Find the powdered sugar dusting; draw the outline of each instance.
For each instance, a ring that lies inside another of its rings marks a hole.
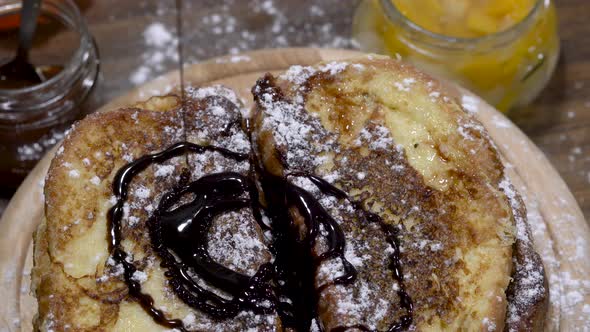
[[[187,136],[189,141],[200,144],[209,144],[228,149],[240,153],[248,153],[251,149],[249,140],[246,134],[242,129],[240,123],[240,116],[244,116],[247,112],[233,91],[221,85],[197,89],[190,88],[186,91],[195,99],[204,99],[205,107],[194,114],[190,113],[187,118],[190,129]],[[200,154],[189,155],[189,160],[193,177],[197,178],[206,174],[222,172],[228,170],[245,173],[250,167],[248,161],[237,162],[224,157],[216,152],[207,152]]]
[[[269,258],[269,253],[266,246],[259,237],[253,230],[255,229],[253,216],[249,212],[245,211],[233,212],[222,215],[214,223],[213,230],[209,235],[209,253],[214,260],[231,269],[251,276],[255,274],[259,266]]]
[[[109,279],[114,278],[118,278],[118,277],[123,275],[124,271],[124,268],[122,264],[117,264],[113,258],[109,257],[106,262],[105,269],[105,273],[101,276],[97,278],[97,282],[102,283],[107,282]]]
[[[480,136],[484,135],[485,137],[485,130],[483,126],[475,121],[471,120],[466,120],[468,121],[460,122],[458,126],[458,131],[459,133],[464,139],[473,141],[475,138],[471,133],[472,131],[477,132]]]
[[[399,289],[393,279],[385,284],[394,286],[384,288],[379,286],[373,278],[378,274],[383,274],[376,278],[389,278],[387,267],[389,263],[388,255],[394,250],[383,238],[376,244],[362,240],[357,232],[369,233],[376,237],[382,237],[378,226],[374,223],[362,224],[357,224],[358,229],[351,225],[351,220],[354,220],[357,211],[349,202],[324,194],[306,177],[291,177],[292,183],[310,192],[343,229],[346,239],[344,258],[354,266],[358,273],[357,281],[351,285],[338,285],[330,287],[320,295],[320,306],[324,298],[338,298],[338,302],[330,310],[334,311],[338,318],[343,320],[340,324],[345,325],[362,324],[372,329],[376,329],[381,322],[388,321],[392,306],[396,306],[392,300]],[[344,264],[339,257],[321,262],[316,275],[316,287],[323,285],[345,274]],[[327,248],[325,238],[328,233],[320,225],[319,234],[314,251],[320,253]],[[368,270],[368,266],[375,267],[374,263],[381,267],[379,272]]]
[[[137,282],[141,284],[142,283],[146,281],[147,281],[148,277],[146,273],[138,270],[134,272],[131,278],[132,280]]]
[[[497,331],[496,330],[496,324],[488,318],[487,317],[483,319],[482,323],[486,331],[491,332]]]
[[[146,48],[146,52],[141,55],[143,64],[130,74],[129,80],[134,84],[137,85],[144,83],[149,79],[169,68],[167,64],[174,63],[178,61],[177,45],[178,41],[177,37],[171,28],[160,22],[154,22],[147,26],[143,34],[144,41]]]
[[[220,58],[215,60],[216,63],[234,63],[247,62],[252,61],[252,58],[250,56],[246,55],[234,55],[224,58]]]
[[[411,90],[411,86],[417,81],[413,78],[405,78],[400,82],[393,82],[394,86],[400,91],[404,92],[408,92]]]
[[[233,90],[221,85],[213,85],[211,86],[203,87],[199,88],[189,87],[186,90],[187,95],[193,98],[198,99],[202,99],[213,96],[220,96],[226,98],[238,107],[241,114],[244,118],[248,117],[250,114],[250,110],[244,107],[243,104],[244,104]],[[216,107],[222,107],[216,104],[213,104],[211,110],[214,111]],[[222,116],[225,111],[219,112],[219,108],[216,115]]]
[[[97,176],[93,176],[90,180],[91,183],[98,186],[100,183],[100,178]]]
[[[207,6],[207,11],[200,7],[198,2],[184,2],[182,13],[185,27],[184,42],[184,60],[186,64],[197,63],[216,56],[231,54],[216,63],[240,63],[252,61],[249,56],[240,54],[246,51],[269,48],[290,47],[358,48],[358,43],[350,38],[351,34],[348,27],[352,26],[352,15],[347,14],[350,10],[334,0],[313,1],[305,6],[291,6],[278,0],[248,0],[250,1],[220,2]],[[143,32],[145,51],[140,57],[142,61],[129,77],[129,81],[135,85],[141,84],[169,70],[176,69],[178,65],[177,38],[174,25],[168,18],[173,15],[174,7],[168,2],[158,2],[158,7],[155,12],[155,22],[146,25]]]
[[[579,234],[574,233],[571,238],[564,243],[562,238],[552,238],[551,233],[562,228],[569,228],[574,218],[570,213],[565,212],[558,218],[553,218],[545,221],[546,216],[542,215],[537,197],[529,192],[527,187],[520,187],[519,191],[526,204],[526,218],[535,241],[535,248],[542,258],[548,280],[550,307],[548,316],[550,317],[546,324],[546,328],[556,329],[566,320],[576,326],[590,326],[590,316],[579,313],[584,307],[584,302],[590,298],[590,278],[572,270],[587,262],[588,241]],[[520,317],[514,314],[521,299],[517,298],[516,305],[509,306],[509,321],[518,321]],[[566,212],[571,209],[562,197],[557,202]],[[502,186],[507,189],[507,195],[512,196],[512,188],[509,188],[509,182],[506,178]],[[534,292],[530,291],[522,294],[524,300],[533,298]],[[531,282],[536,277],[533,273],[530,278],[524,278],[525,282]],[[517,232],[521,233],[527,227],[519,227]],[[528,267],[524,263],[521,268],[525,271]],[[545,222],[551,222],[550,229]]]
[[[17,160],[22,161],[34,161],[38,160],[52,147],[58,142],[63,139],[65,135],[64,130],[60,130],[57,128],[53,129],[35,141],[23,144],[17,147]],[[64,151],[62,146],[58,150],[58,154]]]
[[[513,124],[508,120],[502,116],[498,115],[494,115],[492,118],[492,123],[498,128],[504,129],[513,127]]]
[[[475,97],[467,95],[463,95],[461,100],[462,106],[464,109],[471,113],[477,113],[479,110],[479,100]]]
[[[198,88],[190,87],[187,88],[187,94],[193,98],[202,99],[211,96],[220,96],[224,97],[228,99],[232,102],[237,105],[241,103],[237,95],[233,90],[221,85],[214,85],[210,86]]]
[[[213,56],[229,54],[234,55],[250,50],[267,48],[288,47],[314,47],[345,48],[358,47],[357,43],[350,38],[350,32],[348,28],[352,23],[352,17],[346,7],[339,7],[340,2],[333,0],[312,1],[302,6],[292,6],[282,1],[272,0],[250,0],[246,1],[232,2],[211,6],[196,20],[190,21],[188,31],[199,31],[191,34],[191,41],[187,44],[186,58],[188,62],[196,62]],[[185,2],[185,11],[190,12],[191,8],[196,12],[201,8],[191,2]],[[215,36],[215,42],[211,43],[211,36]],[[253,21],[260,22],[252,25]]]
[[[262,129],[267,130],[273,133],[273,137],[276,143],[281,146],[289,146],[286,157],[286,161],[290,164],[300,160],[307,159],[315,153],[328,151],[327,145],[319,146],[313,146],[309,144],[309,140],[315,141],[319,141],[320,137],[317,128],[322,128],[319,119],[313,117],[303,110],[301,103],[292,103],[281,100],[277,100],[273,94],[265,91],[260,96],[258,101],[266,115],[263,121]],[[309,163],[314,166],[321,164],[322,160],[313,158]],[[261,88],[257,85],[256,89]]]
[[[175,168],[174,165],[157,165],[156,168],[154,175],[157,177],[166,177],[170,175],[174,172]]]
[[[516,272],[519,276],[515,281],[515,294],[512,299],[508,304],[507,322],[513,324],[523,319],[522,315],[529,314],[527,309],[544,298],[546,290],[543,285],[544,281],[544,272],[538,261],[533,261],[531,257],[523,257],[524,261],[514,261]],[[520,241],[522,246],[533,248],[528,227],[523,215],[518,211],[522,210],[522,205],[513,186],[506,175],[499,184],[500,189],[503,191],[512,207],[516,226],[516,238]],[[510,326],[510,331],[514,328]]]
[[[390,134],[389,129],[382,125],[373,122],[373,129],[371,133],[365,125],[361,131],[357,139],[353,143],[354,145],[359,147],[367,143],[369,144],[369,149],[376,151],[388,151],[392,148],[396,149],[399,153],[403,151],[403,147],[400,145],[394,145],[393,139]]]
[[[331,148],[337,148],[333,145],[335,141],[335,137],[326,137],[319,119],[303,109],[302,84],[313,75],[320,73],[334,75],[346,70],[351,63],[345,62],[331,62],[318,67],[298,66],[291,66],[279,79],[293,83],[296,90],[290,100],[282,100],[273,94],[273,90],[264,90],[259,84],[255,88],[255,92],[259,106],[265,113],[261,129],[271,132],[277,145],[286,147],[286,164],[292,164],[306,160],[308,167],[314,167],[323,163],[322,154],[329,152]],[[323,141],[323,144],[309,144],[310,141],[315,142]],[[385,144],[385,141],[379,141],[374,144]],[[310,156],[318,156],[313,158]]]
[[[141,186],[135,190],[135,194],[139,199],[143,199],[144,200],[150,197],[150,189],[147,188],[143,186]]]
[[[295,65],[290,67],[282,74],[278,78],[288,81],[297,85],[301,85],[306,81],[312,76],[318,73],[326,73],[330,75],[335,75],[345,70],[350,64],[346,62],[340,62],[334,61],[321,65],[319,67],[305,66]]]
[[[308,66],[293,65],[287,69],[284,73],[279,76],[281,79],[286,80],[293,83],[298,85],[302,84],[310,77],[316,72],[315,68]]]
[[[381,322],[389,311],[391,304],[387,301],[383,299],[379,289],[370,286],[363,280],[359,280],[359,290],[358,295],[345,290],[346,286],[340,285],[336,286],[334,291],[340,295],[338,306],[336,310],[340,317],[346,317],[346,322],[363,322],[370,330],[376,330],[378,322]]]

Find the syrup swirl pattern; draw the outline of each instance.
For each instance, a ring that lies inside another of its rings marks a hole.
[[[365,210],[360,202],[352,201],[347,194],[326,181],[314,175],[301,172],[292,172],[281,178],[269,175],[260,170],[253,170],[248,176],[232,172],[209,174],[189,183],[189,172],[185,170],[178,187],[163,196],[155,212],[146,222],[153,248],[160,258],[170,284],[176,295],[188,305],[219,320],[232,318],[242,311],[252,311],[258,314],[278,313],[284,326],[300,331],[309,331],[311,323],[318,315],[316,310],[319,292],[330,286],[352,284],[357,278],[357,271],[344,255],[346,243],[344,234],[338,224],[310,193],[288,181],[288,177],[306,177],[325,195],[351,202],[356,210],[362,211],[367,221],[379,224],[393,250],[390,259],[390,267],[393,276],[400,286],[398,292],[400,303],[405,313],[387,331],[401,331],[411,327],[413,309],[412,300],[405,290],[402,273],[397,228],[387,224],[377,215]],[[171,328],[188,331],[180,319],[167,319],[161,310],[154,307],[153,297],[142,292],[140,284],[132,278],[136,268],[122,246],[121,223],[124,204],[128,196],[128,188],[133,178],[153,163],[161,163],[171,158],[187,153],[217,152],[227,158],[242,161],[255,157],[214,146],[204,146],[182,141],[159,153],[144,156],[119,169],[113,183],[113,192],[118,201],[108,212],[110,251],[113,259],[124,267],[124,279],[130,294],[158,324]],[[261,228],[272,231],[274,241],[270,248],[275,257],[274,262],[262,264],[252,278],[215,263],[208,253],[207,235],[214,218],[224,213],[249,208]],[[329,259],[340,259],[344,268],[344,274],[316,289],[314,279],[318,265]],[[319,235],[320,226],[327,231],[328,249],[317,257],[312,256],[312,249]],[[288,208],[296,208],[305,221],[306,233],[302,238],[295,230]],[[258,189],[253,179],[256,173],[267,196],[274,197],[268,209],[262,207],[258,198]],[[218,295],[200,285],[195,278],[200,279],[229,295],[229,299]],[[354,328],[370,332],[364,325],[338,326],[331,331],[343,331]],[[269,214],[272,225],[264,224],[261,213]]]

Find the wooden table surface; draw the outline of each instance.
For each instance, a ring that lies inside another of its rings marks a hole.
[[[182,19],[184,32],[182,56],[188,64],[225,54],[237,54],[244,51],[261,48],[299,46],[312,46],[342,48],[354,48],[356,44],[349,39],[353,11],[359,0],[184,0]],[[587,21],[590,11],[587,0],[556,0],[560,20],[561,56],[554,76],[540,98],[535,101],[529,114],[517,116],[513,119],[541,149],[558,170],[579,202],[587,221],[590,220],[590,25]],[[174,0],[78,0],[98,45],[101,59],[101,78],[89,104],[90,109],[98,106],[138,85],[163,73],[177,68],[178,56],[174,45],[176,41]],[[231,61],[244,61],[240,56],[234,56]]]

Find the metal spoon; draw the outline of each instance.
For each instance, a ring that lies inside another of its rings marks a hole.
[[[0,66],[0,87],[9,86],[14,89],[21,88],[41,83],[44,79],[37,72],[35,67],[29,61],[29,50],[31,47],[34,34],[36,29],[38,16],[40,11],[40,4],[41,0],[24,0],[21,9],[19,36],[19,45],[17,50],[16,57],[9,62]]]

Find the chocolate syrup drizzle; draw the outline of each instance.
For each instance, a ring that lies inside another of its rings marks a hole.
[[[186,142],[182,142],[173,145],[164,151],[144,156],[128,164],[119,170],[113,181],[113,192],[118,201],[109,211],[107,217],[109,225],[109,250],[113,259],[124,267],[124,278],[129,290],[129,294],[137,300],[146,312],[150,314],[155,321],[164,326],[186,331],[181,320],[175,319],[167,319],[162,311],[153,306],[153,298],[149,295],[142,293],[140,283],[132,279],[136,269],[127,253],[123,249],[121,245],[122,238],[121,233],[121,220],[123,216],[123,206],[128,196],[129,185],[134,177],[153,163],[161,163],[174,157],[182,155],[188,152],[197,153],[202,153],[206,151],[215,151],[239,161],[248,159],[248,155],[236,153],[222,148],[210,146],[202,146]],[[175,195],[176,190],[165,195],[159,207],[151,220],[157,220],[161,210],[168,208],[167,202],[171,201],[168,197]],[[155,245],[156,251],[160,253],[162,246]],[[166,273],[174,273],[172,268]],[[158,222],[152,221],[147,225]],[[232,183],[232,179],[226,182]],[[149,235],[154,236],[151,231]],[[164,263],[170,265],[168,261]]]
[[[382,218],[376,214],[368,211],[364,208],[360,202],[352,200],[345,192],[334,186],[325,180],[315,175],[303,172],[294,172],[287,174],[287,177],[306,177],[325,195],[333,196],[338,199],[349,201],[357,211],[361,211],[367,221],[379,224],[381,229],[386,236],[387,242],[391,245],[393,250],[390,256],[390,262],[389,267],[392,272],[394,279],[398,282],[399,288],[397,292],[400,299],[400,305],[405,309],[406,313],[401,316],[399,320],[391,325],[386,331],[393,332],[403,331],[409,328],[413,321],[413,304],[411,298],[405,289],[401,267],[400,249],[398,237],[398,231],[395,227],[384,222]],[[328,230],[328,237],[330,245],[330,249],[319,257],[321,260],[326,259],[333,258],[337,255],[342,261],[344,265],[345,274],[322,286],[318,289],[318,293],[327,287],[336,284],[348,284],[353,282],[357,276],[353,266],[344,258],[344,236],[342,231],[334,220],[326,213],[333,223],[331,229],[324,224],[325,229]],[[316,204],[322,209],[319,203],[312,196],[305,206],[309,208],[304,212],[307,218],[313,218],[314,213],[309,213],[316,208]],[[333,332],[340,332],[355,328],[364,331],[373,331],[363,325],[354,325],[352,326],[339,326],[330,330]],[[301,199],[311,195],[301,188],[296,187],[303,194],[298,198]],[[325,216],[315,214],[320,218]]]
[[[403,331],[412,324],[413,302],[404,287],[401,265],[397,229],[387,224],[377,215],[365,210],[361,203],[351,200],[346,193],[315,175],[299,172],[288,173],[284,178],[273,176],[253,168],[248,176],[232,172],[209,174],[189,183],[189,172],[184,170],[179,186],[163,196],[155,212],[147,221],[150,237],[154,250],[160,257],[172,289],[186,304],[219,320],[235,317],[240,311],[252,311],[258,314],[278,313],[285,327],[291,327],[298,331],[309,331],[312,320],[318,315],[316,310],[319,292],[330,286],[351,284],[356,280],[357,272],[353,266],[344,256],[345,236],[338,224],[312,195],[303,189],[288,182],[287,177],[307,177],[323,194],[350,201],[358,211],[362,211],[367,221],[379,223],[393,249],[390,266],[393,276],[399,285],[398,295],[405,312],[387,331]],[[122,248],[121,221],[130,183],[135,176],[153,163],[160,163],[185,153],[199,153],[214,151],[237,161],[243,161],[256,156],[237,153],[216,146],[204,146],[181,141],[162,152],[141,157],[120,169],[113,182],[113,191],[118,201],[108,212],[110,249],[113,259],[124,267],[124,279],[130,294],[156,322],[167,327],[187,331],[181,320],[166,318],[163,312],[153,306],[154,302],[150,295],[142,293],[140,283],[133,279],[133,274],[137,270],[128,254]],[[275,257],[273,263],[264,263],[252,277],[231,270],[213,261],[208,252],[207,234],[215,217],[223,213],[249,208],[261,228],[271,230],[274,240],[270,248]],[[314,281],[317,269],[322,262],[331,259],[340,259],[344,268],[344,274],[316,289]],[[311,255],[320,229],[320,224],[327,232],[328,250],[318,256]],[[297,232],[288,208],[297,208],[305,222],[306,232],[303,237]],[[269,209],[262,208],[258,198],[258,189],[253,180],[257,174],[269,203]],[[229,295],[220,296],[201,286],[197,278]],[[360,325],[335,327],[332,331],[343,331],[354,328],[370,332],[367,327]],[[262,220],[263,211],[273,219],[272,225],[265,224]],[[250,161],[254,168],[258,164],[254,159]],[[291,299],[290,304],[284,298]]]

